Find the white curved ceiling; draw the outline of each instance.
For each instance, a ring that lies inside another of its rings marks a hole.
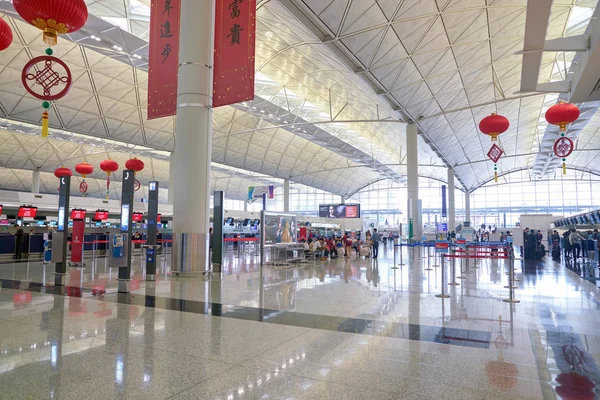
[[[445,166],[452,165],[460,182],[468,189],[476,188],[493,176],[492,163],[485,161],[490,142],[477,131],[477,121],[493,111],[509,117],[512,126],[500,141],[507,157],[500,163],[500,173],[532,166],[545,125],[540,119],[553,98],[538,94],[515,94],[519,89],[522,57],[514,54],[523,47],[526,2],[521,0],[450,0],[266,0],[258,2],[256,100],[214,110],[213,162],[235,168],[218,172],[239,179],[228,192],[227,197],[245,198],[246,186],[259,184],[264,175],[289,180],[347,196],[375,181],[387,178],[402,181],[405,173],[405,119],[413,119],[420,125],[420,175],[446,180]],[[83,30],[60,40],[54,53],[70,65],[76,82],[68,96],[53,104],[50,115],[51,137],[83,143],[86,136],[64,137],[73,132],[106,140],[93,145],[110,149],[118,142],[125,154],[139,152],[153,159],[154,173],[166,182],[168,174],[167,152],[174,148],[174,117],[146,121],[148,0],[86,0],[91,16]],[[31,134],[40,123],[40,102],[27,94],[20,83],[20,68],[31,58],[46,50],[38,30],[12,16],[10,3],[0,4],[15,33],[14,45],[0,54],[0,122],[12,133],[19,129]],[[568,34],[573,8],[594,8],[594,1],[554,2],[548,36]],[[592,117],[580,137],[588,150],[596,146],[598,122]],[[40,150],[46,143],[28,154],[51,173],[59,161]],[[569,162],[582,169],[597,157],[597,151],[578,152]],[[557,55],[543,63],[542,70],[552,74]],[[18,163],[15,157],[4,166],[30,169],[30,162]],[[248,176],[239,178],[240,171],[250,171]],[[11,135],[5,142],[15,144]]]

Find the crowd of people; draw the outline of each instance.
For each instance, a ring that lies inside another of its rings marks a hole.
[[[344,257],[350,257],[354,254],[357,257],[373,258],[378,259],[380,245],[384,245],[388,243],[392,243],[395,237],[392,232],[385,232],[381,233],[375,228],[373,231],[367,230],[362,240],[362,234],[358,233],[355,238],[347,232],[341,237],[330,238],[322,237],[315,238],[311,237],[301,240],[304,246],[304,251],[307,256],[313,255],[322,259]]]
[[[562,245],[565,259],[571,259],[576,260],[584,256],[589,249],[587,247],[587,240],[600,240],[600,234],[598,229],[590,230],[583,232],[578,231],[574,228],[571,228],[563,233],[562,238],[563,238]],[[556,230],[552,234],[553,247],[555,242],[560,244],[560,236]]]

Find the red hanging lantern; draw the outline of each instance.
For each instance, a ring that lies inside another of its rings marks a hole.
[[[100,167],[107,175],[107,186],[106,199],[110,198],[109,197],[110,181],[110,177],[112,173],[118,170],[119,166],[117,162],[111,159],[106,159],[101,162]]]
[[[81,182],[79,187],[80,193],[84,194],[86,193],[88,189],[88,185],[86,181],[85,180],[86,176],[94,172],[94,167],[90,164],[86,162],[81,162],[75,166],[75,169],[78,173],[82,175],[83,179],[83,181]]]
[[[133,170],[134,172],[134,177],[137,172],[139,172],[143,170],[145,165],[144,165],[143,161],[140,160],[135,157],[133,158],[128,160],[125,165],[128,170]],[[134,179],[134,191],[138,191],[139,190],[141,186],[140,182],[136,179]]]
[[[13,39],[13,36],[12,31],[9,25],[4,19],[0,18],[0,51],[7,49],[12,43]]]
[[[130,170],[132,170],[136,173],[141,171],[143,170],[145,166],[144,162],[134,157],[134,158],[128,160],[125,164],[126,168]]]
[[[13,0],[13,6],[18,13],[25,21],[42,30],[43,30],[43,41],[50,46],[57,44],[57,40],[58,34],[72,33],[78,30],[84,26],[88,17],[88,11],[84,0]]]
[[[548,109],[545,114],[545,118],[548,123],[559,126],[559,131],[564,135],[567,125],[575,121],[579,118],[580,114],[580,110],[576,105],[568,103],[562,101]]]
[[[496,141],[498,136],[499,135],[507,131],[510,125],[508,119],[503,116],[492,113],[491,115],[482,119],[479,124],[479,128],[481,132],[487,135],[491,136],[492,141]]]
[[[64,176],[72,176],[72,172],[69,168],[63,167],[59,167],[61,168],[57,168],[54,172],[54,175],[59,179]]]

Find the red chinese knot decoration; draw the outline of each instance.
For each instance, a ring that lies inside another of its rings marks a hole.
[[[110,198],[109,197],[110,181],[110,177],[112,173],[118,170],[119,166],[117,162],[111,159],[106,159],[101,162],[100,167],[107,175],[107,184],[106,199]]]
[[[79,189],[80,193],[84,194],[86,193],[88,189],[88,185],[86,181],[85,180],[86,176],[94,172],[94,167],[90,164],[86,162],[81,162],[75,166],[75,170],[80,174],[82,175],[83,179],[83,180],[80,184]]]
[[[13,0],[13,5],[18,14],[27,22],[43,31],[43,41],[50,46],[57,44],[58,34],[72,33],[78,30],[84,26],[88,17],[88,11],[84,0]]]
[[[66,95],[71,88],[72,80],[72,76],[69,68],[63,61],[55,57],[51,56],[53,50],[47,49],[47,56],[40,56],[33,59],[28,62],[23,69],[21,79],[26,90],[33,96],[39,99],[44,100],[42,104],[44,110],[42,114],[42,137],[47,137],[49,128],[48,113],[47,111],[50,107],[50,101],[58,100]]]
[[[482,119],[479,124],[479,128],[481,132],[487,135],[491,136],[492,141],[496,141],[498,136],[499,135],[507,131],[510,125],[510,123],[507,118],[504,117],[493,112],[491,115]]]
[[[0,18],[0,51],[7,49],[12,43],[13,39],[13,36],[12,31],[10,27],[6,21],[4,19]]]
[[[566,130],[567,125],[575,121],[579,118],[580,114],[580,110],[577,106],[573,104],[567,103],[561,101],[548,109],[545,114],[545,118],[548,123],[559,126],[559,131],[564,134]]]
[[[71,87],[72,81],[72,77],[69,67],[61,60],[52,56],[39,56],[29,61],[22,70],[22,81],[27,91],[33,96],[41,100],[50,101],[58,100],[66,95]],[[63,71],[60,70],[57,66],[62,68]]]
[[[134,177],[137,172],[139,172],[143,170],[145,166],[143,162],[135,157],[131,159],[130,159],[125,163],[126,169],[135,171],[134,172]],[[136,179],[134,179],[134,191],[138,191],[139,190],[141,186],[140,182]]]
[[[504,153],[502,149],[494,143],[487,154],[488,158],[490,158],[494,163],[494,181],[497,182],[498,180],[497,167],[497,163],[501,157]]]
[[[572,153],[574,149],[574,145],[573,141],[569,138],[565,136],[561,136],[555,143],[553,148],[554,152],[557,157],[562,158],[562,166],[563,174],[566,174],[566,158]]]

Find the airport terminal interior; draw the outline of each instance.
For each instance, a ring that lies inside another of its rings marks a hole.
[[[74,399],[326,399],[600,400],[600,9],[596,0],[0,0],[0,400]]]

